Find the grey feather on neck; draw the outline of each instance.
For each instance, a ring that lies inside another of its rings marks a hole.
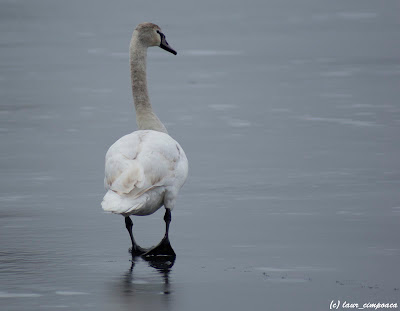
[[[153,111],[148,94],[146,71],[147,51],[147,47],[141,44],[138,39],[136,31],[133,34],[130,46],[130,64],[131,74],[132,90],[136,114],[137,123],[139,130],[152,130],[167,133],[166,128]]]

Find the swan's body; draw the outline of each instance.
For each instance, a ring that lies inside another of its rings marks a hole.
[[[125,136],[116,141],[108,150],[105,161],[105,178],[104,182],[107,192],[102,202],[102,208],[107,211],[123,215],[132,241],[132,254],[137,255],[146,252],[135,243],[132,233],[132,222],[128,216],[133,215],[138,215],[142,216],[152,214],[161,207],[165,205],[166,211],[164,218],[166,224],[166,233],[164,238],[156,248],[145,253],[150,256],[158,255],[158,251],[175,256],[168,239],[168,231],[171,218],[171,211],[174,207],[179,190],[185,182],[188,172],[188,161],[182,148],[173,138],[168,135],[165,127],[153,111],[148,97],[146,74],[146,64],[147,48],[151,46],[158,46],[174,54],[177,54],[168,44],[158,25],[148,23],[144,23],[137,26],[133,33],[130,48],[130,57],[132,89],[136,113],[136,118],[139,130]]]
[[[184,152],[178,143],[167,134],[151,130],[139,130],[122,137],[111,146],[106,154],[105,175],[104,185],[108,191],[103,199],[102,206],[105,211],[121,214],[125,216],[134,215],[148,215],[153,213],[163,205],[171,210],[174,206],[178,192],[186,180],[188,169],[188,162]]]

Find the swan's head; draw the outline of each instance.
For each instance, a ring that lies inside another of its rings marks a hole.
[[[134,34],[140,42],[142,44],[147,47],[158,46],[167,51],[175,55],[178,53],[170,46],[166,40],[165,36],[162,32],[160,27],[152,23],[140,23],[135,29]]]

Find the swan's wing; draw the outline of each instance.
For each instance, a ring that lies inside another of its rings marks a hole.
[[[115,144],[111,146],[106,156],[105,179],[105,187],[119,194],[129,194],[130,197],[138,197],[144,193],[156,187],[163,186],[168,186],[173,183],[176,176],[177,170],[182,160],[187,162],[186,157],[178,144],[168,135],[163,133],[152,131],[138,131],[120,138]]]

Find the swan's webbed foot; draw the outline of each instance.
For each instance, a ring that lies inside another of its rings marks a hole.
[[[172,247],[168,238],[164,237],[161,242],[157,245],[151,248],[141,256],[145,259],[156,259],[154,258],[175,259],[176,255]]]
[[[165,211],[164,219],[166,226],[165,236],[164,237],[159,244],[154,247],[151,248],[146,252],[141,256],[146,260],[175,260],[176,256],[175,252],[171,246],[169,239],[169,225],[171,221],[171,212],[169,208],[166,208],[166,213]]]

